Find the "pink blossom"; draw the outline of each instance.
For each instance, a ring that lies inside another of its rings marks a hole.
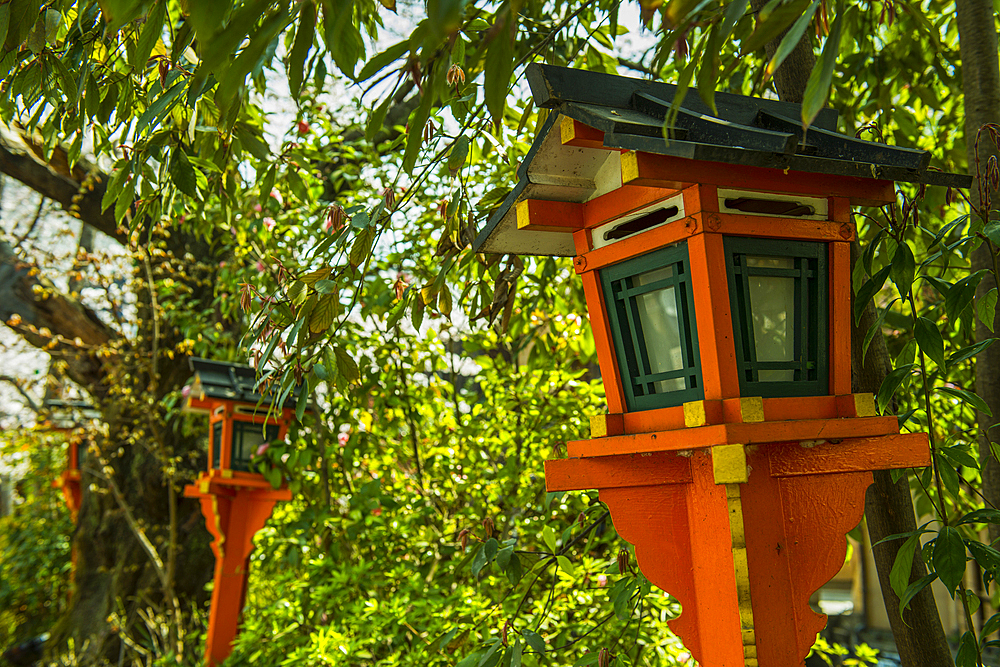
[[[271,217],[266,217],[263,219],[263,223],[266,229],[269,231],[273,230],[277,222]]]
[[[349,440],[349,434],[346,432],[342,432],[338,434],[338,442],[341,447],[345,447]]]
[[[256,456],[262,456],[269,449],[270,443],[266,442],[258,447],[256,451]]]
[[[190,396],[191,390],[191,389],[190,385],[184,385],[186,386],[182,387],[181,392],[182,397],[186,398]]]
[[[226,262],[224,261],[220,261],[219,263],[219,267],[220,269],[225,267],[226,266]]]
[[[376,516],[380,516],[382,513],[382,508],[376,508],[371,511],[372,515]]]
[[[279,205],[283,205],[283,200],[281,194],[275,189],[271,191],[270,196],[271,197],[276,200]]]
[[[253,206],[253,210],[258,213],[262,211],[262,206],[259,202]]]
[[[259,273],[263,273],[265,271],[265,267],[263,263],[259,261],[256,264],[256,268]]]
[[[606,587],[608,580],[606,574],[600,574],[597,578],[597,587]]]

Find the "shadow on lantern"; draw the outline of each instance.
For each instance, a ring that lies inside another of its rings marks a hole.
[[[186,394],[183,411],[209,415],[209,445],[207,471],[185,488],[185,496],[199,499],[208,530],[213,537],[212,547],[216,560],[214,583],[204,657],[208,665],[218,665],[231,653],[231,645],[236,635],[245,598],[254,536],[270,516],[276,502],[291,499],[291,493],[284,485],[275,489],[255,468],[254,457],[264,444],[285,438],[289,425],[294,418],[299,388],[295,387],[283,405],[271,406],[270,398],[260,394],[256,371],[248,366],[191,358],[190,366],[194,374],[191,384],[183,390]]]

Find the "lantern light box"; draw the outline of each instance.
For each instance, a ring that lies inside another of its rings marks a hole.
[[[253,538],[271,515],[276,502],[291,499],[291,492],[285,485],[275,490],[263,475],[254,471],[252,460],[262,444],[285,438],[300,388],[295,386],[283,405],[271,407],[270,399],[258,392],[257,372],[251,367],[190,357],[189,362],[195,377],[186,389],[184,411],[209,415],[208,470],[185,489],[185,497],[199,498],[208,530],[213,537],[212,548],[216,558],[216,565],[205,651],[206,665],[219,665],[230,655],[232,642],[237,633],[249,576],[249,558],[253,548]]]
[[[851,207],[895,202],[895,181],[968,188],[969,177],[929,170],[928,152],[858,140],[836,132],[837,112],[824,108],[805,132],[799,105],[716,92],[716,114],[691,93],[673,110],[674,85],[543,65],[529,65],[526,74],[536,105],[549,113],[518,172],[519,181],[474,242],[477,252],[570,257],[583,285],[606,394],[608,413],[590,417],[591,438],[567,444],[568,458],[545,462],[548,491],[598,489],[621,536],[631,542],[646,578],[679,600],[683,611],[670,625],[704,667],[787,667],[801,664],[826,620],[808,607],[809,596],[841,569],[846,551],[845,536],[861,519],[872,470],[930,465],[926,433],[900,433],[895,415],[877,416],[873,396],[852,393],[850,245],[855,238]]]

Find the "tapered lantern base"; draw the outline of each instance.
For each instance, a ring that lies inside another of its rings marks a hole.
[[[185,488],[185,496],[199,498],[208,530],[213,537],[212,548],[216,558],[215,575],[205,653],[206,664],[212,666],[221,664],[231,652],[245,599],[249,570],[249,557],[253,549],[252,539],[271,515],[276,502],[291,499],[291,493],[287,488],[273,489],[263,478],[251,479],[249,474],[236,479],[207,474]]]
[[[726,443],[702,448],[575,458],[545,462],[548,491],[599,489],[620,535],[635,546],[637,560],[645,577],[678,600],[683,612],[670,625],[702,667],[788,667],[802,664],[826,619],[809,608],[808,598],[842,568],[846,552],[845,536],[863,516],[865,491],[872,481],[871,470],[929,465],[926,434],[894,434],[830,441],[774,442],[749,445]],[[657,440],[668,440],[670,435],[663,432]]]

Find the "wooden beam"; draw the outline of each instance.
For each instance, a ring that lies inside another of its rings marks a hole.
[[[561,144],[568,146],[587,148],[593,148],[605,150],[616,150],[604,147],[604,132],[577,121],[564,114],[560,119],[560,126]]]
[[[691,482],[692,476],[689,458],[672,453],[663,452],[649,455],[639,454],[607,457],[562,459],[545,461],[546,488],[548,492],[657,485],[662,484],[682,484]]]
[[[571,457],[607,456],[611,455],[699,449],[722,444],[758,444],[837,440],[856,437],[870,437],[898,434],[898,421],[896,416],[826,420],[799,420],[778,422],[732,423],[661,432],[613,436],[589,440],[567,442],[567,451]]]
[[[630,151],[621,153],[622,183],[629,184],[679,189],[695,183],[713,184],[720,186],[754,191],[848,198],[853,205],[879,206],[896,200],[893,181],[821,174],[693,160],[685,158]]]
[[[516,217],[518,229],[528,231],[563,232],[570,232],[584,228],[582,204],[572,202],[553,201],[533,199],[526,199],[516,203]]]
[[[918,467],[930,466],[930,452],[927,433],[888,434],[875,437],[845,439],[839,442],[827,442],[811,447],[798,446],[794,444],[782,445],[770,456],[770,475],[777,477],[788,477]]]

